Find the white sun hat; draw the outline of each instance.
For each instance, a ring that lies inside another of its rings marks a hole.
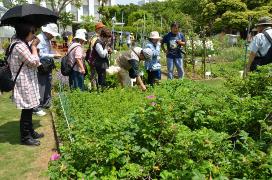
[[[86,39],[86,35],[84,31],[80,30],[77,30],[75,35],[74,39],[80,39],[86,41],[88,41]]]
[[[157,31],[153,31],[150,33],[150,37],[148,38],[153,39],[161,39],[161,37],[160,37],[158,32]]]
[[[58,28],[56,24],[52,23],[51,23],[49,24],[48,24],[44,26],[41,27],[43,28],[41,28],[43,32],[49,33],[50,34],[55,37],[57,36],[61,36],[60,35],[58,32]]]

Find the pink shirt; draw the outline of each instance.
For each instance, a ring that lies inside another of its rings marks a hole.
[[[83,49],[81,44],[79,43],[73,43],[69,46],[68,51],[69,52],[70,52],[68,57],[69,61],[69,63],[72,67],[76,61],[76,59],[81,59],[82,64],[83,62]],[[77,62],[73,69],[74,71],[78,71],[79,73],[79,66]],[[72,51],[70,50],[73,49]]]

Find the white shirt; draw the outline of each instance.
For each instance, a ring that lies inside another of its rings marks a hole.
[[[258,33],[253,39],[249,46],[249,50],[252,52],[257,53],[256,56],[265,56],[267,53],[271,45],[271,44],[268,39],[267,39],[263,33]],[[263,31],[266,31],[270,36],[272,39],[272,28],[267,28]],[[259,52],[259,53],[256,52],[260,51]]]
[[[51,43],[50,41],[43,32],[41,33],[38,35],[37,34],[37,38],[41,41],[40,42],[37,47],[39,50],[39,56],[42,57],[49,57],[53,58],[54,56],[54,54],[51,48]]]

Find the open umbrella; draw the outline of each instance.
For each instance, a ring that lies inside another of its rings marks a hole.
[[[49,23],[56,23],[58,18],[57,14],[49,9],[44,7],[39,6],[34,4],[23,4],[25,5],[16,6],[10,9],[2,16],[0,26],[7,25],[13,26],[18,23],[27,22],[32,24],[37,27],[39,27]]]

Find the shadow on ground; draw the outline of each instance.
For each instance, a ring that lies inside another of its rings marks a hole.
[[[9,143],[14,145],[19,144],[20,144],[20,127],[19,123],[20,124],[19,120],[17,121],[10,121],[5,123],[1,125],[0,126],[0,144],[3,143]],[[35,129],[41,126],[40,124],[40,120],[33,120],[33,124]]]

